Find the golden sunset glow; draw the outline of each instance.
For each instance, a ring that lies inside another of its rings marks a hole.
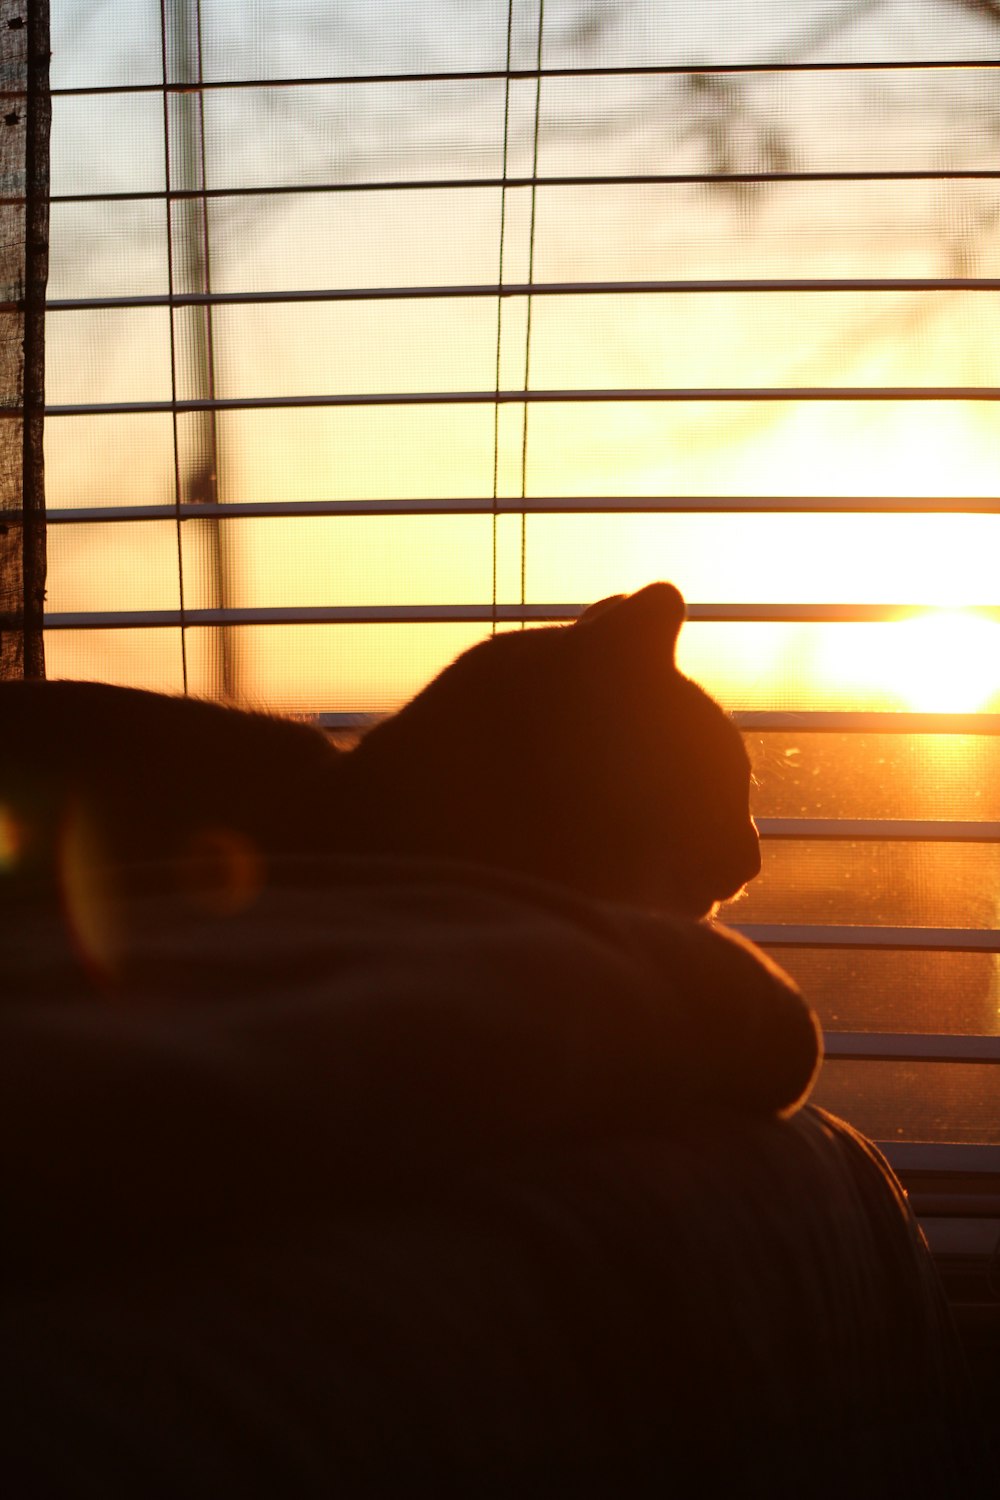
[[[486,508],[476,516],[320,516],[184,524],[172,520],[50,528],[48,608],[53,613],[228,607],[238,610],[491,603],[580,604],[670,578],[692,603],[926,606],[928,617],[884,624],[689,623],[680,642],[683,665],[731,708],[983,710],[998,698],[997,626],[974,609],[995,604],[1000,515],[949,513],[966,498],[997,496],[1000,403],[974,397],[999,383],[1000,302],[947,280],[990,276],[999,245],[992,184],[970,180],[768,182],[743,195],[714,182],[607,182],[603,174],[717,172],[710,142],[730,130],[731,165],[755,171],[778,140],[796,168],[851,169],[873,157],[920,167],[939,136],[954,167],[993,167],[981,125],[996,85],[990,69],[926,69],[911,99],[864,73],[758,74],[730,82],[722,117],[688,79],[545,78],[536,141],[529,126],[534,91],[518,92],[512,114],[501,79],[287,91],[287,113],[260,110],[251,90],[208,91],[202,155],[214,186],[287,183],[287,191],[211,209],[211,285],[225,298],[211,313],[212,392],[221,399],[418,396],[419,404],[229,409],[209,425],[192,414],[113,412],[46,423],[46,478],[50,506],[168,504],[203,471],[216,472],[220,504],[473,499]],[[250,704],[299,711],[391,711],[490,627],[482,622],[243,626],[228,631],[229,684]],[[156,402],[209,392],[202,313],[161,307],[61,312],[46,329],[50,404]],[[180,630],[132,627],[47,634],[48,675],[90,677],[179,691],[220,693],[221,634],[196,628]],[[50,297],[163,293],[168,246],[139,216],[112,238],[56,209]],[[136,105],[139,134],[101,127],[101,151],[87,149],[88,104],[55,100],[54,172],[81,192],[100,161],[100,188],[128,193],[161,167],[163,112],[154,96]],[[654,56],[717,51],[709,7],[647,7]],[[712,497],[708,512],[570,512],[574,499]],[[326,108],[347,95],[339,173],[372,192],[308,192],[328,170]],[[809,513],[822,496],[876,503],[879,496],[936,500],[937,513]],[[845,387],[966,390],[963,399],[839,399]],[[567,501],[565,513],[490,516],[489,500],[524,495]],[[526,383],[535,391],[633,393],[623,400],[490,402]],[[528,297],[452,294],[532,280],[581,290]],[[724,512],[723,496],[787,497],[800,511]],[[497,174],[527,174],[581,176],[556,188],[499,190]],[[174,259],[205,278],[189,220],[175,225]],[[243,302],[249,292],[351,290],[348,298]],[[314,56],[289,17],[286,40],[307,75]],[[445,186],[402,192],[387,185],[414,177]],[[766,392],[766,399],[712,400],[712,391]],[[830,278],[840,289],[806,294],[797,283]],[[67,46],[53,65],[93,67]],[[669,284],[656,294],[619,289],[628,282]],[[643,400],[643,390],[685,392],[681,400]],[[450,289],[443,296],[397,296],[409,287]],[[753,23],[784,35],[777,10]],[[477,27],[462,45],[495,47]],[[447,187],[479,176],[491,187]],[[838,399],[798,400],[799,388]]]

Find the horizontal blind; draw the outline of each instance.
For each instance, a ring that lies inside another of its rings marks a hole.
[[[509,0],[412,8],[356,2],[330,15],[296,2],[264,20],[248,0],[112,4],[119,25],[95,44],[81,0],[54,0],[53,258],[48,309],[49,671],[234,697],[313,713],[340,732],[400,703],[449,658],[490,630],[572,619],[591,599],[668,576],[690,599],[681,663],[735,712],[754,758],[765,871],[727,915],[797,975],[822,1014],[830,1054],[818,1096],[907,1160],[997,1170],[1000,1150],[1000,588],[1000,411],[999,23],[989,7],[806,4],[771,15],[745,0],[716,7]]]

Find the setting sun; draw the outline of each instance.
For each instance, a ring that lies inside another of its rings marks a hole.
[[[877,625],[826,632],[819,667],[826,675],[903,698],[909,709],[928,712],[974,712],[1000,691],[1000,623],[973,610],[932,610],[917,616]]]

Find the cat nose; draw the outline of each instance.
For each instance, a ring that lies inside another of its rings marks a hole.
[[[731,859],[718,871],[714,899],[716,903],[731,901],[742,893],[748,883],[760,873],[762,866],[760,842],[756,825],[752,818],[748,821],[743,837],[734,842]]]

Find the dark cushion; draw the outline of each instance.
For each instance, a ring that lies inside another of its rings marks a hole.
[[[4,1473],[19,1496],[406,1496],[749,1494],[879,1495],[974,1493],[981,1477],[952,1330],[930,1258],[898,1184],[874,1148],[847,1125],[800,1103],[816,1070],[816,1022],[790,981],[749,946],[718,929],[581,900],[544,885],[443,863],[338,860],[285,863],[265,889],[227,903],[202,882],[178,896],[173,871],[132,870],[126,898],[83,931],[50,905],[22,902],[11,925],[0,1016],[0,1131],[5,1219],[0,1346]]]

